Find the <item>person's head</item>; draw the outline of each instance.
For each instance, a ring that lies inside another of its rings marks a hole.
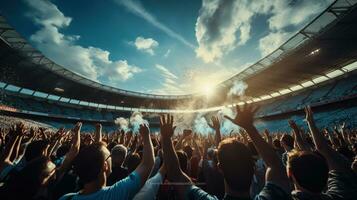
[[[274,139],[273,141],[273,145],[275,149],[280,150],[282,149],[282,147],[279,139]]]
[[[134,171],[140,163],[141,162],[141,158],[139,154],[138,153],[134,153],[129,155],[128,154],[126,162],[128,170],[130,173]]]
[[[215,155],[215,149],[213,148],[208,148],[207,151],[207,157],[209,160],[213,160]]]
[[[101,185],[105,185],[106,181],[106,177],[111,173],[111,162],[110,153],[103,143],[92,144],[81,148],[79,153],[74,161],[74,169],[81,181],[85,184],[95,181],[101,181]]]
[[[187,154],[183,151],[176,151],[177,156],[179,161],[180,167],[183,170],[181,171],[187,172],[188,158]]]
[[[357,142],[355,142],[352,146],[352,150],[356,156],[357,154]]]
[[[293,151],[288,154],[287,174],[289,178],[293,181],[296,187],[300,188],[312,193],[321,193],[325,187],[327,183],[328,177],[328,171],[329,171],[327,163],[325,159],[322,155],[315,153],[303,151]]]
[[[187,145],[185,146],[184,146],[183,150],[186,154],[188,159],[191,159],[193,152],[193,150],[191,146]]]
[[[47,150],[49,146],[49,145],[48,141],[42,140],[38,140],[40,141],[34,141],[29,144],[26,148],[24,156],[26,161],[29,162],[34,159],[38,158],[47,154]]]
[[[35,196],[42,187],[46,187],[50,182],[54,176],[56,167],[54,163],[51,162],[48,158],[44,156],[40,156],[28,162],[26,166],[21,170],[13,176],[11,176],[9,181],[8,188],[9,195],[13,198],[10,199],[22,199],[23,197],[28,198]]]
[[[107,146],[108,150],[111,151],[113,147],[117,145],[117,142],[110,142]]]
[[[294,148],[294,139],[291,135],[285,134],[282,137],[280,143],[281,141],[281,144],[286,151],[288,151]]]
[[[59,158],[65,156],[69,150],[70,148],[70,144],[66,143],[66,144],[61,145],[56,152],[56,156]]]
[[[251,152],[244,144],[232,138],[224,140],[220,142],[218,149],[218,168],[222,171],[226,185],[233,191],[242,192],[246,193],[249,192],[252,179],[254,172],[254,163]]]
[[[115,146],[111,149],[112,161],[113,166],[122,166],[123,162],[124,162],[127,155],[127,148],[123,145],[120,144]]]

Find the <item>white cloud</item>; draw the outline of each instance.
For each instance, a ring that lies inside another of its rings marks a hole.
[[[171,49],[168,49],[164,55],[165,59],[166,58],[170,55],[171,51]]]
[[[246,0],[203,0],[195,28],[196,32],[196,38],[199,45],[196,51],[196,56],[207,62],[215,62],[234,49],[245,44],[250,39],[251,33],[251,26],[254,15],[264,15],[268,17],[267,20],[270,30],[276,33],[289,26],[295,26],[295,28],[301,28],[299,26],[321,11],[329,5],[334,0],[298,0],[262,0],[258,1]]]
[[[266,56],[267,55],[275,50],[287,40],[291,35],[291,33],[284,32],[280,31],[276,32],[271,32],[267,35],[259,40],[259,49],[261,53],[262,56]]]
[[[279,30],[286,27],[291,25],[296,26],[300,25],[306,22],[306,20],[311,20],[313,16],[320,12],[335,0],[312,0],[314,1],[308,0],[290,1],[282,0],[275,0],[272,12],[275,14],[269,18],[268,22],[271,30]]]
[[[165,67],[163,65],[157,64],[155,66],[161,73],[162,74],[166,77],[172,79],[178,79],[178,77]]]
[[[176,81],[178,81],[178,77],[168,69],[164,66],[159,64],[154,65],[159,72],[159,74],[163,77],[163,81],[161,84],[161,88],[151,91],[157,94],[181,94],[185,92],[184,88]]]
[[[120,60],[113,63],[113,67],[108,70],[106,75],[108,75],[109,79],[109,80],[113,81],[122,80],[120,79],[127,80],[133,77],[135,73],[143,72],[142,71],[142,69],[138,67],[133,65],[129,65],[126,60]]]
[[[151,55],[154,55],[154,48],[155,48],[160,44],[157,41],[151,38],[149,38],[137,37],[134,43],[134,44],[138,50],[148,53]]]
[[[159,29],[171,37],[179,41],[185,45],[191,48],[196,48],[192,44],[180,35],[174,31],[158,20],[141,5],[139,1],[127,0],[113,0],[119,5],[121,5],[125,7],[132,13],[142,18],[149,23],[155,27]]]
[[[66,17],[52,2],[39,0],[25,0],[31,9],[31,12],[27,14],[34,22],[41,26],[39,30],[30,36],[30,40],[34,42],[39,49],[46,54],[46,56],[53,60],[57,63],[71,70],[89,78],[98,81],[99,78],[106,78],[110,80],[124,81],[132,77],[136,73],[143,71],[138,67],[128,64],[126,60],[110,60],[109,58],[110,52],[96,47],[84,47],[75,43],[81,37],[77,35],[65,35],[59,31],[61,28],[65,28],[69,26],[72,20],[70,17]]]
[[[199,16],[196,23],[196,38],[199,46],[196,50],[196,55],[201,58],[206,62],[212,62],[222,57],[226,53],[240,45],[244,45],[250,37],[251,23],[252,17],[259,12],[266,12],[269,6],[268,1],[259,1],[261,4],[254,3],[255,1],[246,0],[244,1],[227,0],[223,1],[219,0],[203,0]],[[237,32],[240,35],[237,37]]]

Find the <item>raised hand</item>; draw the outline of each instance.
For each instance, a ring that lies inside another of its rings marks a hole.
[[[20,123],[16,124],[16,126],[12,127],[11,133],[15,135],[13,136],[21,136],[19,137],[23,136],[26,131],[25,130],[24,125],[21,121]]]
[[[95,142],[99,142],[102,141],[102,125],[100,123],[96,123],[95,126]]]
[[[314,121],[313,117],[313,113],[310,106],[306,106],[305,108],[305,112],[306,116],[305,118],[307,122],[313,122]]]
[[[150,131],[148,125],[146,124],[141,124],[139,130],[139,132],[142,138],[147,137],[150,135]]]
[[[299,129],[297,125],[294,120],[290,120],[292,119],[288,120],[288,123],[290,127],[294,130],[298,130],[299,132]]]
[[[236,108],[237,113],[234,119],[226,115],[224,117],[229,120],[233,123],[245,129],[250,128],[253,126],[254,116],[255,112],[257,111],[259,107],[253,107],[253,106],[249,104],[246,104],[242,107],[241,107],[237,105]]]
[[[72,141],[72,145],[68,152],[67,153],[64,160],[62,164],[58,169],[58,174],[57,172],[58,178],[58,180],[62,178],[65,173],[70,167],[72,162],[78,154],[79,153],[80,145],[80,133],[82,125],[82,123],[81,122],[77,122],[73,129],[71,130],[73,134]]]
[[[167,114],[167,116],[164,115],[160,117],[160,128],[161,136],[164,138],[171,138],[173,136],[174,132],[174,131],[176,127],[173,127],[173,116],[172,116],[169,114]]]
[[[59,128],[57,132],[54,134],[53,135],[50,140],[53,141],[55,141],[59,139],[65,135],[65,131],[64,127],[60,127],[62,128]]]
[[[80,132],[82,125],[81,121],[80,123],[79,121],[75,126],[72,131],[74,134],[73,138],[72,139],[72,146],[69,152],[68,153],[71,157],[75,157],[78,154],[80,146]]]
[[[219,117],[213,116],[211,118],[211,123],[213,124],[209,124],[208,122],[208,124],[212,129],[216,130],[220,130],[220,122],[218,118]]]
[[[343,122],[340,126],[340,131],[343,132],[345,130],[346,126],[346,122]]]
[[[264,135],[268,143],[268,144],[272,145],[272,138],[268,130],[269,129],[265,129],[264,131]]]

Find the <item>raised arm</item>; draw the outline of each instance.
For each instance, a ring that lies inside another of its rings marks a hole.
[[[153,168],[154,162],[154,151],[150,136],[150,131],[147,125],[143,123],[140,127],[139,132],[142,138],[143,144],[143,156],[141,162],[137,168],[136,167],[135,172],[139,174],[141,179],[141,185],[144,185],[151,172]]]
[[[267,130],[269,129],[265,129],[264,131],[264,135],[266,140],[269,145],[273,146],[273,141],[269,131]]]
[[[171,181],[176,182],[190,182],[190,180],[184,173],[180,168],[180,164],[172,143],[171,138],[173,135],[175,127],[173,127],[173,116],[169,115],[166,116],[168,117],[162,116],[160,120],[160,125],[161,139],[163,151],[163,158],[165,161],[168,179]]]
[[[240,126],[240,127],[244,128],[254,144],[258,152],[262,158],[265,162],[268,168],[266,174],[266,181],[272,182],[278,185],[288,192],[290,191],[289,185],[289,181],[284,167],[280,159],[274,150],[272,146],[267,143],[261,136],[256,129],[253,124],[253,118],[254,114],[258,108],[254,108],[250,105],[245,104],[241,109],[239,106],[236,107],[237,111],[237,116],[233,119],[228,116],[224,116],[235,124]]]
[[[215,129],[215,144],[217,148],[221,140],[220,126],[220,122],[217,116],[212,116],[211,119],[212,124],[208,124],[214,131]]]
[[[15,143],[14,148],[12,154],[10,158],[10,161],[13,162],[17,160],[19,156],[20,147],[21,147],[22,140],[24,136],[23,134],[16,136],[18,137]]]
[[[102,141],[102,125],[100,123],[96,123],[98,124],[95,124],[95,143],[98,143]]]
[[[301,134],[299,127],[297,125],[294,120],[289,120],[288,122],[290,127],[293,129],[293,133],[295,137],[295,142],[296,142],[299,149],[305,151],[310,151],[309,145],[308,145],[302,137]]]
[[[8,142],[5,147],[0,159],[0,173],[4,168],[5,166],[10,164],[11,165],[12,163],[10,159],[13,152],[13,150],[17,141],[19,138],[20,132],[22,132],[23,126],[23,125],[24,124],[20,123],[15,126],[11,127],[9,133],[10,138]]]
[[[305,109],[306,116],[306,120],[313,138],[313,140],[317,150],[326,158],[330,170],[338,170],[342,171],[349,170],[349,165],[343,157],[330,146],[329,145],[322,133],[318,130],[314,121],[313,114],[310,106],[307,106]]]
[[[79,121],[72,130],[73,135],[72,140],[71,148],[70,149],[66,155],[64,160],[62,164],[59,168],[57,172],[58,172],[58,179],[61,179],[62,177],[70,167],[72,163],[72,162],[78,154],[79,152],[81,139],[80,141],[80,133],[82,125],[81,121],[80,123]]]

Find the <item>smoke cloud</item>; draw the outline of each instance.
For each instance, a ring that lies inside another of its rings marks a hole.
[[[194,121],[193,122],[193,126],[192,124],[193,131],[199,134],[206,135],[212,133],[213,133],[213,129],[209,127],[208,122],[204,116],[202,115],[204,114],[197,114],[197,115]]]
[[[245,90],[246,90],[248,86],[245,82],[241,81],[235,81],[233,84],[233,85],[230,89],[228,93],[228,96],[243,96],[245,94]]]
[[[126,132],[129,130],[129,124],[128,120],[122,117],[118,117],[120,118],[116,118],[114,122],[114,123],[120,127],[120,129]]]
[[[134,133],[138,133],[139,131],[140,125],[143,124],[149,125],[148,121],[144,119],[143,120],[143,116],[142,113],[138,112],[133,112],[130,118],[130,124]]]

